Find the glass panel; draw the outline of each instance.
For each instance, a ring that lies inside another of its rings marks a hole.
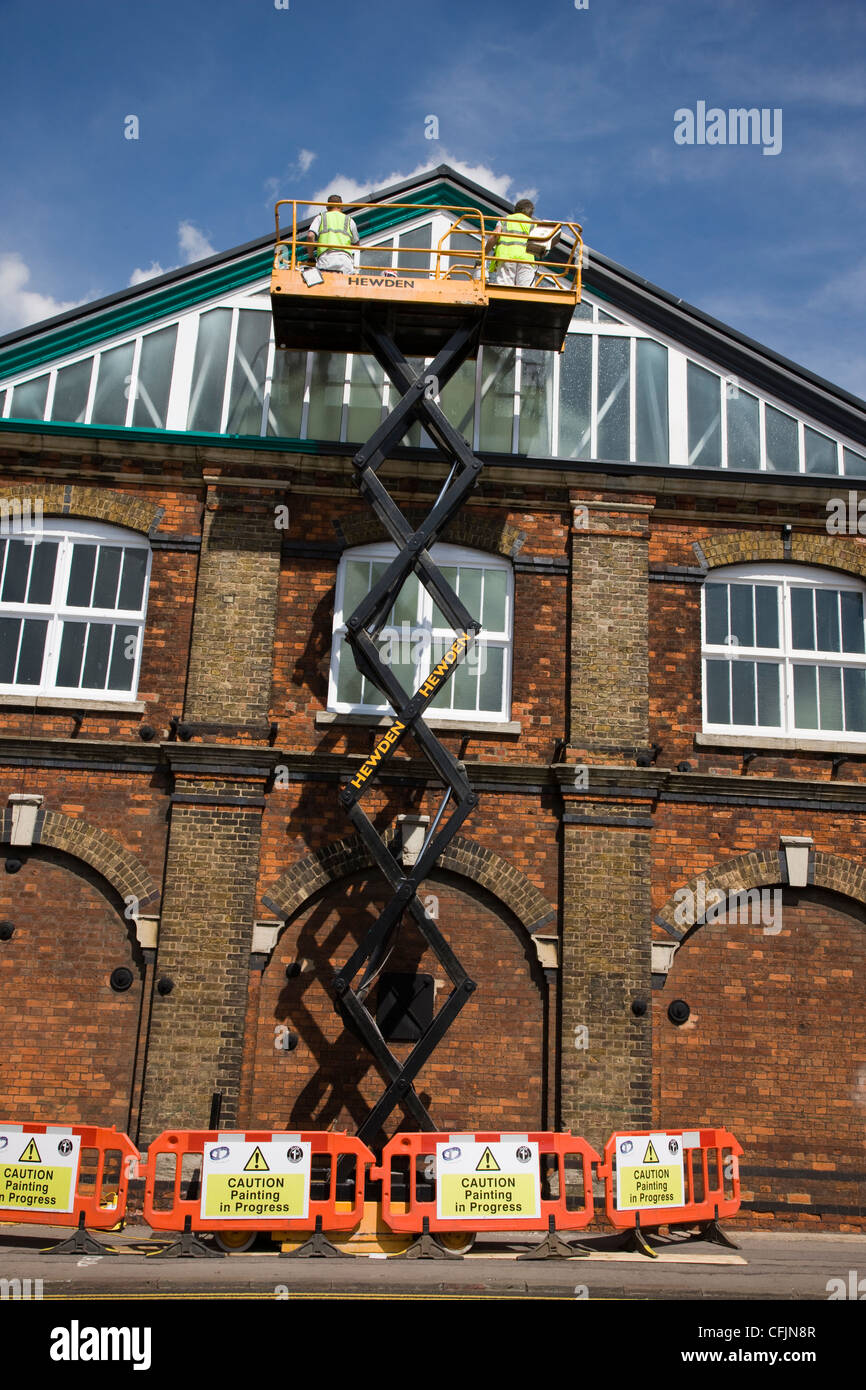
[[[57,674],[57,687],[78,687],[82,661],[87,624],[78,622],[64,622],[63,631]]]
[[[52,420],[80,423],[84,422],[94,360],[92,357],[58,370],[52,409]]]
[[[740,645],[748,647],[754,646],[753,596],[754,590],[752,585],[732,584],[730,588],[731,610],[731,635],[736,638]]]
[[[370,437],[381,422],[384,373],[379,363],[371,355],[353,354],[351,365],[347,434],[349,440],[363,442]]]
[[[780,667],[771,663],[757,663],[758,724],[762,726],[780,727]]]
[[[476,712],[478,707],[479,683],[478,665],[474,662],[470,662],[464,658],[459,665],[452,679],[454,689],[452,708]]]
[[[820,719],[822,730],[839,730],[843,729],[842,712],[841,668],[836,667],[820,667],[819,671]]]
[[[305,352],[289,350],[276,350],[275,355],[268,414],[268,434],[296,440],[300,435],[307,356]]]
[[[97,547],[93,544],[76,543],[73,547],[73,551],[66,600],[67,605],[71,607],[89,607],[96,559]]]
[[[27,588],[27,580],[33,547],[20,540],[10,540],[8,544],[8,552],[2,592],[2,602],[19,603],[24,602]]]
[[[754,587],[756,618],[756,647],[777,648],[779,644],[779,633],[778,618],[780,589],[773,587],[759,585]]]
[[[480,449],[491,452],[508,453],[512,452],[512,441],[516,352],[514,348],[484,347],[482,357],[480,436]]]
[[[795,665],[793,669],[795,708],[795,726],[804,729],[818,729],[818,718],[816,668],[812,666]]]
[[[838,474],[839,469],[836,442],[808,426],[804,426],[805,442],[805,458],[806,472],[814,474]]]
[[[797,650],[815,650],[815,637],[813,603],[813,589],[791,588],[792,645]]]
[[[629,424],[630,340],[625,338],[598,338],[598,392],[597,458],[626,461],[629,457]]]
[[[434,600],[432,608],[432,625],[434,629],[439,628],[450,630],[450,625],[444,614]],[[459,593],[457,573],[457,566],[439,566],[441,573],[448,584]]]
[[[480,236],[464,231],[452,232],[449,239],[444,243],[443,251],[476,253],[465,255],[454,254],[447,256],[443,253],[440,264],[440,273],[444,275],[449,268],[453,270],[458,266],[467,266],[473,271],[478,267],[481,242]],[[463,279],[468,278],[462,274],[454,278]]]
[[[177,325],[172,325],[143,337],[139,366],[136,398],[133,410],[132,425],[141,427],[165,429],[166,419],[173,367],[177,334]]]
[[[859,732],[866,731],[866,670],[848,668],[843,671],[845,708],[845,730]]]
[[[590,335],[567,335],[565,348],[560,360],[559,456],[570,458],[590,458],[591,440],[590,420],[591,392],[592,340]]]
[[[846,448],[843,450],[844,466],[845,475],[862,477],[866,476],[866,457]]]
[[[52,601],[58,545],[56,542],[43,542],[35,545],[27,597],[28,604],[48,604]]]
[[[583,299],[576,307],[572,318],[572,322],[592,321],[593,317],[593,305]]]
[[[482,586],[484,571],[480,568],[461,566],[459,570],[458,593],[461,600],[472,616],[480,618],[482,603]]]
[[[110,646],[113,629],[111,625],[91,623],[89,627],[87,644],[81,684],[84,689],[105,689]]]
[[[767,404],[766,409],[766,438],[767,468],[774,471],[798,472],[799,468],[799,460],[797,430],[797,421]]]
[[[239,317],[226,434],[261,435],[261,418],[271,321],[270,314],[254,310],[239,310]]]
[[[731,662],[732,696],[732,723],[736,725],[755,725],[755,663],[744,661]]]
[[[147,566],[147,553],[144,549],[134,548],[125,548],[123,570],[117,606],[123,610],[132,610],[141,611],[144,585]]]
[[[200,315],[193,371],[187,429],[205,432],[220,432],[223,399],[225,384],[232,310],[224,308],[217,308]]]
[[[120,567],[123,553],[121,547],[100,546],[92,603],[93,608],[115,609]]]
[[[338,353],[315,352],[313,355],[309,413],[306,437],[312,439],[340,441],[342,406],[346,368],[346,354]]]
[[[845,590],[840,592],[841,606],[842,650],[846,652],[859,653],[866,651],[864,644],[864,628],[863,597],[861,593]]]
[[[504,570],[484,569],[484,594],[481,621],[486,632],[504,632],[506,619],[507,575]]]
[[[726,643],[729,631],[728,614],[728,584],[708,583],[704,585],[706,621],[705,619],[706,643],[710,645],[720,645]]]
[[[708,722],[712,724],[730,724],[729,662],[718,660],[707,660],[705,664],[705,678],[707,717]]]
[[[720,398],[721,382],[719,376],[689,361],[688,365],[687,390],[689,463],[699,467],[716,468],[721,467],[721,431]]]
[[[96,391],[91,419],[93,423],[120,426],[125,424],[133,361],[134,343],[129,343],[102,353],[99,360]]]
[[[18,419],[42,420],[44,415],[50,375],[46,374],[37,378],[13,387],[10,416]]]
[[[21,625],[21,618],[0,617],[0,683],[7,684],[13,684]]]
[[[394,245],[393,239],[374,247],[361,248],[360,253],[360,269],[383,269],[392,268],[392,249]]]
[[[408,272],[429,271],[432,228],[432,224],[429,222],[421,226],[403,233],[399,236],[396,266],[398,273]],[[420,250],[413,254],[408,248],[426,248],[426,252]]]
[[[599,307],[598,310],[598,322],[620,323],[621,321]]]
[[[756,397],[742,390],[735,395],[728,395],[726,401],[728,440],[728,467],[732,469],[749,470],[758,470],[760,465],[759,403]]]
[[[351,559],[346,562],[343,597],[343,621],[345,622],[369,591],[370,586],[369,567],[369,561]]]
[[[838,592],[833,590],[816,589],[815,593],[817,628],[817,651],[841,651],[840,642]]]
[[[17,677],[16,683],[20,685],[40,685],[48,621],[43,619],[25,619],[23,626],[23,631],[19,655]]]
[[[482,711],[501,713],[503,704],[504,660],[505,654],[502,647],[487,646],[479,686],[479,707]]]
[[[474,429],[476,364],[472,361],[466,361],[462,365],[441,392],[440,400],[441,408],[450,422],[471,445],[473,441]]]
[[[362,679],[356,668],[352,651],[347,642],[342,638],[340,642],[337,684],[337,701],[352,704],[361,704],[362,684]]]
[[[114,629],[114,637],[110,667],[107,684],[109,690],[128,691],[132,689],[139,637],[139,631],[136,627],[118,624]]]
[[[551,453],[551,434],[553,395],[553,364],[554,356],[553,352],[523,348],[522,355],[519,432],[519,451],[529,455],[549,457]]]
[[[638,462],[669,463],[667,348],[650,340],[641,340],[636,343],[636,455]]]
[[[417,626],[419,620],[418,613],[420,586],[417,576],[411,574],[405,581],[393,606],[389,621],[393,623],[398,627],[404,622],[408,623],[410,628]]]

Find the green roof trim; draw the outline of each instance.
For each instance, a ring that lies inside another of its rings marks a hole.
[[[316,441],[278,437],[251,435],[227,435],[214,432],[168,431],[150,428],[105,426],[15,419],[0,419],[0,440],[4,432],[13,432],[63,436],[112,439],[127,441],[134,440],[184,446],[213,445],[270,451],[317,454],[330,451]]]
[[[271,274],[272,251],[269,246],[232,262],[178,281],[156,292],[143,291],[99,313],[88,313],[87,306],[82,306],[81,318],[54,331],[47,331],[0,352],[0,378],[4,379],[80,352],[97,344],[140,329],[150,323],[183,311],[221,294],[230,294]],[[410,203],[475,207],[486,214],[499,216],[499,210],[479,199],[468,197],[446,180],[441,181],[401,200]],[[379,234],[410,219],[412,214],[405,209],[382,208],[358,215],[359,232],[365,237]]]

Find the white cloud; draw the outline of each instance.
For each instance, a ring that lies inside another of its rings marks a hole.
[[[314,152],[302,148],[299,152],[298,159],[298,166],[301,174],[306,174],[317,156]]]
[[[289,164],[282,175],[269,177],[265,182],[264,186],[267,194],[267,205],[272,208],[275,201],[281,197],[287,196],[292,182],[306,175],[317,157],[317,153],[302,147],[298,152],[297,159]]]
[[[207,258],[215,254],[215,249],[201,230],[188,220],[182,220],[178,226],[178,248],[182,258],[182,264],[188,265]],[[134,286],[178,268],[178,266],[163,267],[158,261],[153,261],[148,269],[137,268],[132,272],[128,284]]]
[[[27,288],[31,275],[31,270],[18,252],[0,254],[0,334],[11,332],[18,328],[53,317],[75,307],[84,301],[59,301],[50,296]]]
[[[512,176],[505,174],[497,174],[488,166],[481,164],[472,165],[452,157],[444,150],[437,150],[434,157],[411,170],[402,172],[397,171],[361,182],[342,174],[335,175],[311,196],[310,203],[324,202],[331,193],[340,193],[347,202],[362,201],[371,192],[421,175],[432,170],[441,164],[447,164],[460,174],[487,189],[503,197],[511,197],[509,190],[513,182]],[[522,195],[533,196],[535,189]]]

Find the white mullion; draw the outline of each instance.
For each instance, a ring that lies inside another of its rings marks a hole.
[[[631,335],[630,340],[629,364],[629,461],[636,461],[637,457],[636,422],[636,389],[637,339]]]
[[[127,397],[127,406],[124,424],[127,428],[131,426],[138,389],[138,379],[143,337],[138,335],[133,341],[133,356],[129,378]]]
[[[345,356],[343,388],[339,436],[340,442],[346,442],[348,430],[348,416],[352,373],[355,354],[346,352]]]
[[[308,431],[313,355],[309,350],[306,355],[306,361],[304,378],[303,397],[300,427],[300,437],[305,440],[308,436]]]
[[[559,418],[561,353],[554,353],[553,358],[552,387],[553,397],[551,407],[551,457],[559,457]]]
[[[84,417],[84,423],[91,423],[93,411],[102,352],[93,353],[91,377]]]
[[[480,445],[481,395],[483,382],[482,365],[483,348],[480,348],[475,359],[475,383],[473,409],[472,446],[473,452],[477,452]]]
[[[239,308],[235,306],[231,309],[232,317],[229,338],[222,407],[220,417],[220,433],[225,435],[227,427],[231,396],[231,384],[233,380],[239,320]]]
[[[668,412],[670,463],[682,467],[688,466],[687,382],[687,360],[681,352],[668,345]]]
[[[49,381],[43,417],[43,421],[50,421],[52,417],[54,399],[58,372],[57,368],[53,368],[49,374]]]
[[[516,454],[519,449],[519,438],[521,403],[521,395],[523,374],[522,369],[523,365],[522,350],[518,347],[515,351],[515,367],[514,386],[512,398],[512,430],[511,453]]]
[[[597,331],[591,334],[592,342],[591,380],[590,411],[590,458],[598,458],[598,423],[597,419],[598,407],[598,360],[599,354],[598,349],[599,335]]]
[[[727,418],[727,378],[720,376],[720,463],[722,469],[728,469],[728,441]],[[756,686],[756,701],[757,699],[757,684]]]
[[[265,437],[268,433],[268,420],[270,409],[270,401],[273,375],[275,363],[275,341],[273,327],[273,323],[271,319],[270,331],[266,359],[266,367],[262,393],[263,397],[260,430],[260,436]]]
[[[166,430],[186,431],[187,427],[198,327],[201,315],[196,313],[186,315],[178,320],[171,380],[166,415]]]
[[[795,417],[797,425],[798,453],[798,472],[802,473],[806,473],[805,433],[805,426],[803,421],[800,417]]]
[[[766,437],[766,421],[765,417],[766,403],[762,398],[758,397],[759,407],[759,471],[769,471],[768,464]]]

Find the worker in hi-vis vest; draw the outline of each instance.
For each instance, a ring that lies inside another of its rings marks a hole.
[[[516,203],[514,213],[501,219],[485,243],[485,255],[492,258],[487,263],[487,278],[490,283],[520,287],[533,287],[536,275],[536,254],[539,244],[532,242],[534,205],[529,199],[522,199]]]
[[[342,210],[342,197],[336,193],[328,197],[328,207],[313,219],[304,239],[308,242],[318,243],[315,248],[316,264],[319,271],[351,274],[355,268],[350,248],[359,242],[358,230],[353,219]]]

